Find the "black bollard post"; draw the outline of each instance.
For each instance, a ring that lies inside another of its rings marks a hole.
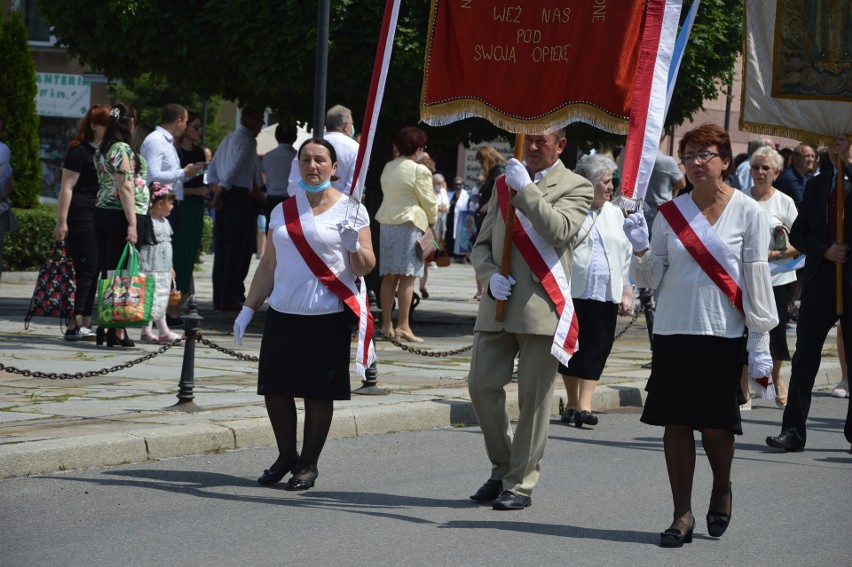
[[[387,391],[382,389],[377,386],[377,367],[376,362],[374,362],[365,369],[365,378],[362,382],[362,387],[352,391],[353,394],[366,395],[388,395]]]
[[[204,318],[198,314],[196,301],[193,294],[187,302],[188,313],[182,316],[185,322],[184,354],[179,385],[179,391],[177,395],[178,401],[175,405],[165,409],[173,411],[181,411],[189,413],[205,411],[194,403],[194,356],[199,323]]]

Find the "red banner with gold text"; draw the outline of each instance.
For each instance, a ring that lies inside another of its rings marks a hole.
[[[472,116],[481,117],[508,131],[516,133],[535,133],[576,121],[582,121],[611,132],[625,134],[639,59],[644,14],[645,0],[558,0],[554,1],[462,0],[432,0],[421,103],[421,119],[428,124],[439,126]]]

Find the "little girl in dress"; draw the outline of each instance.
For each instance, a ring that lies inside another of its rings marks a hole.
[[[141,341],[153,344],[165,344],[182,339],[182,335],[170,331],[166,322],[165,313],[174,272],[172,265],[171,227],[167,219],[174,206],[175,196],[170,185],[153,182],[149,186],[151,197],[150,214],[156,244],[141,244],[139,251],[140,269],[145,274],[154,276],[156,283],[156,291],[152,309],[151,322],[142,330]],[[152,322],[156,324],[159,336],[152,335]]]

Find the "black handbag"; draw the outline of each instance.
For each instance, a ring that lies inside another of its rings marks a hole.
[[[33,317],[60,317],[60,323],[64,325],[74,316],[74,309],[76,289],[76,281],[74,268],[72,260],[68,257],[66,243],[54,243],[52,252],[42,265],[37,278],[34,292],[24,321],[26,330]]]

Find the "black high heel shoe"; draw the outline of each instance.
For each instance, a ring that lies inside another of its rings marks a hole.
[[[294,457],[283,467],[280,472],[272,472],[271,468],[264,470],[262,475],[257,480],[258,483],[262,485],[271,485],[280,482],[286,474],[291,472],[298,464],[299,455],[297,452]]]
[[[290,491],[303,491],[314,487],[316,478],[318,477],[318,471],[316,467],[309,467],[309,468],[297,474],[293,475],[284,486],[284,489]]]
[[[694,518],[691,528],[684,534],[676,528],[669,528],[660,534],[660,546],[666,548],[680,548],[686,543],[692,543],[695,524]]]
[[[729,487],[730,503],[730,513],[724,513],[709,511],[706,516],[708,534],[713,537],[720,537],[724,534],[728,527],[732,516],[732,487]]]
[[[124,334],[122,338],[118,339],[116,335],[116,328],[111,328],[107,331],[106,338],[106,343],[107,347],[112,347],[118,345],[124,347],[135,347],[135,343],[129,336],[126,330],[124,330]]]
[[[99,346],[103,345],[106,335],[106,329],[102,327],[98,327],[96,331],[96,345]]]

